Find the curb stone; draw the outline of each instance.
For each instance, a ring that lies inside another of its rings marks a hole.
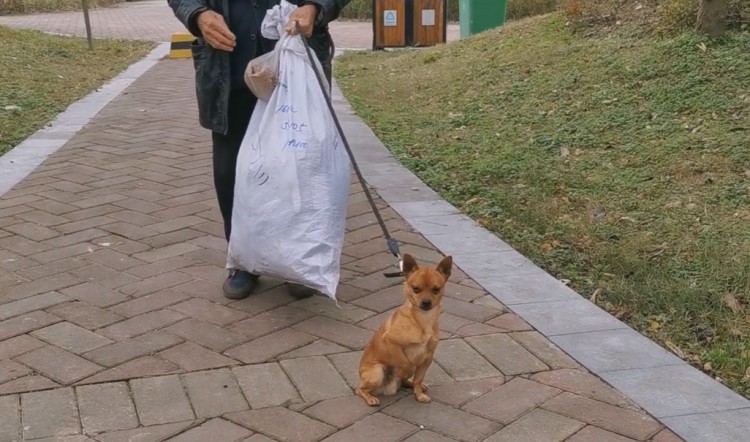
[[[43,128],[34,133],[12,149],[0,157],[0,196],[5,194],[65,144],[112,100],[119,95],[132,83],[168,54],[169,50],[169,43],[163,43],[158,45],[142,59],[132,64],[125,70],[100,87],[96,89],[85,97],[73,103]]]
[[[442,198],[399,162],[352,109],[339,88],[335,86],[333,96],[338,115],[367,181],[400,216],[444,254],[452,254],[455,262],[465,273],[501,302],[593,373],[613,386],[688,442],[745,441],[750,430],[750,401],[695,368],[589,301],[547,273],[488,230],[478,224]]]

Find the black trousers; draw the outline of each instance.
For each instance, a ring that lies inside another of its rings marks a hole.
[[[212,131],[213,153],[213,167],[214,181],[218,202],[224,225],[225,236],[228,242],[230,237],[234,192],[236,166],[239,150],[257,100],[247,87],[243,87],[233,90],[230,95],[228,110],[228,131],[226,135]],[[323,65],[325,75],[330,86],[332,74],[331,59],[321,65]]]

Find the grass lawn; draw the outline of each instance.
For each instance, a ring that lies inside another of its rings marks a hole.
[[[3,50],[0,54],[0,64],[3,68],[0,77],[0,155],[8,150],[45,125],[74,101],[83,97],[115,76],[129,65],[145,56],[155,45],[150,42],[114,41],[100,40],[94,41],[94,51],[89,51],[85,38],[72,38],[47,35],[39,32],[16,30],[0,27],[0,39],[3,43]]]
[[[0,3],[0,15],[25,14],[41,12],[52,12],[78,10],[82,10],[82,0],[2,0]],[[89,9],[108,7],[126,1],[124,0],[89,0]]]
[[[720,42],[708,42],[692,32],[668,39],[638,37],[624,29],[599,39],[572,34],[561,15],[553,14],[515,22],[468,40],[426,50],[385,53],[349,53],[339,60],[336,70],[339,83],[357,111],[402,162],[454,205],[494,232],[546,270],[664,346],[750,398],[750,240],[750,34],[733,32]]]

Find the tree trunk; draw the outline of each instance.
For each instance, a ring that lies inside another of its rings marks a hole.
[[[723,36],[726,28],[726,20],[728,9],[728,0],[701,0],[696,27],[697,31],[705,34],[713,38],[717,38]]]

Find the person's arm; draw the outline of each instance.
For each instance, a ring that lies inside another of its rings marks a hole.
[[[168,3],[177,19],[186,27],[191,34],[198,37],[202,37],[202,33],[197,21],[197,17],[199,13],[208,10],[208,6],[206,0],[167,0]]]
[[[318,13],[316,17],[315,24],[316,27],[324,27],[329,23],[337,19],[345,6],[349,4],[352,0],[305,0],[304,2],[300,2],[300,6],[308,4],[316,5]]]
[[[299,3],[299,7],[294,10],[291,14],[285,30],[293,35],[297,33],[295,22],[298,22],[305,36],[309,37],[312,35],[314,28],[321,28],[326,26],[340,15],[341,10],[352,0],[306,0]]]

